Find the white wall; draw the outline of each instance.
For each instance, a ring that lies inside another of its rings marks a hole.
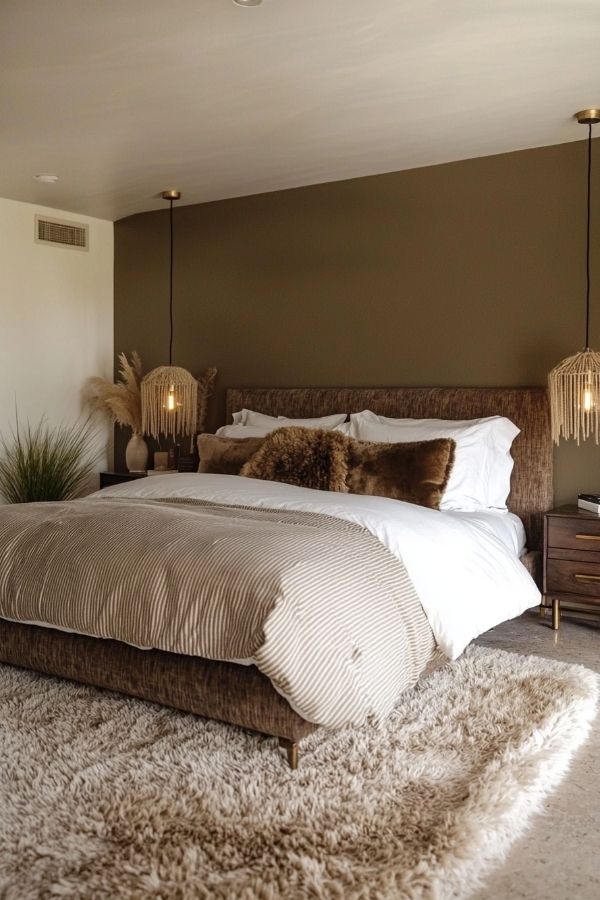
[[[35,423],[45,415],[49,423],[71,423],[87,412],[82,407],[81,392],[85,380],[92,374],[113,377],[113,226],[111,222],[0,198],[0,434],[9,435],[15,420],[15,401],[18,407],[19,421]],[[34,218],[36,213],[89,224],[89,252],[36,243],[34,239]],[[98,422],[100,457],[97,469],[106,467],[111,441],[111,430],[106,421]]]

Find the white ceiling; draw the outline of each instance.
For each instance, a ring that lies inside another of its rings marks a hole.
[[[170,186],[183,190],[183,203],[195,203],[582,139],[586,135],[571,117],[578,108],[600,104],[600,0],[265,0],[259,8],[241,8],[225,0],[0,0],[0,195],[110,219],[165,206],[156,193]],[[38,184],[31,175],[42,172],[58,173],[57,185]]]

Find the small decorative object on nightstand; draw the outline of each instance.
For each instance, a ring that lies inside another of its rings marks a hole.
[[[100,472],[100,489],[112,486],[145,477],[146,473],[120,472]]]
[[[553,509],[544,516],[544,589],[543,608],[552,602],[552,626],[556,631],[559,627],[561,614],[561,603],[590,605],[600,607],[600,518],[598,514],[581,509],[572,504]]]
[[[166,472],[170,466],[168,464],[169,460],[169,456],[168,451],[155,451],[153,456],[154,460],[154,470],[161,470]]]
[[[177,467],[179,473],[188,473],[197,472],[199,460],[192,454],[184,455],[180,453],[178,458]]]

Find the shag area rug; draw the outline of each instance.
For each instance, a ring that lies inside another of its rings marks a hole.
[[[582,667],[473,647],[458,661],[438,671],[405,697],[383,727],[318,733],[303,741],[298,771],[290,771],[272,740],[149,704],[2,665],[0,674],[0,896],[6,900],[37,898],[241,898],[247,900],[274,898],[463,898],[480,885],[483,872],[504,855],[565,770],[575,748],[583,742],[595,712],[598,677]]]

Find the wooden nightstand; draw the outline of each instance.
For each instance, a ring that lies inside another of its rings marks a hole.
[[[100,489],[145,477],[146,473],[114,472],[100,472]]]
[[[546,513],[544,521],[544,576],[543,580],[544,606],[550,601],[552,605],[552,626],[556,631],[559,627],[561,612],[561,603],[580,604],[600,607],[600,516],[580,509],[575,504],[556,508]]]

